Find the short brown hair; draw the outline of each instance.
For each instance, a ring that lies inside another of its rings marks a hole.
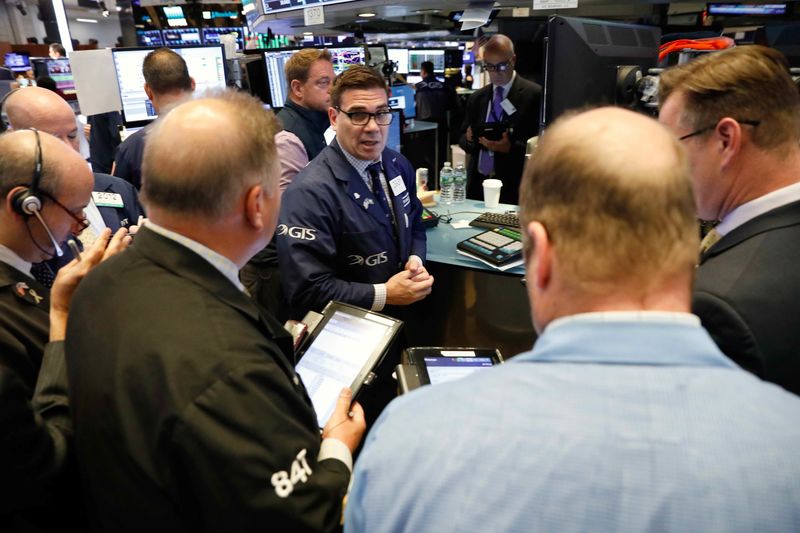
[[[145,203],[188,215],[216,218],[228,214],[245,190],[260,183],[269,194],[278,194],[279,162],[274,138],[280,127],[272,112],[264,109],[260,101],[242,92],[222,91],[182,104],[156,123],[148,134],[143,157],[143,178],[142,197]],[[218,130],[218,135],[207,135],[194,139],[194,143],[185,142],[180,136],[191,125],[181,120],[181,109],[187,107],[207,107],[216,111],[204,125]]]
[[[348,90],[381,88],[385,90],[386,87],[384,78],[372,69],[362,65],[355,65],[350,67],[336,78],[332,87],[330,95],[332,107],[338,107],[341,102],[342,95]]]
[[[685,107],[682,114],[682,119],[688,128],[698,129],[714,126],[721,118],[730,117],[742,121],[746,120],[759,121],[759,126],[753,129],[752,139],[755,145],[765,149],[774,148],[800,140],[800,94],[790,75],[786,59],[780,51],[757,45],[748,45],[709,54],[689,63],[668,69],[659,76],[659,100],[661,105],[674,93],[685,95]]]
[[[0,135],[0,197],[5,198],[9,191],[19,186],[31,187],[32,183],[36,158],[35,132],[29,129],[22,129],[8,132]],[[58,193],[57,189],[60,182],[59,177],[61,173],[57,161],[48,151],[47,139],[52,137],[48,134],[43,132],[38,132],[42,151],[41,159],[42,163],[42,170],[39,183],[39,190],[55,195]]]
[[[665,276],[693,273],[699,242],[688,162],[680,143],[665,130],[650,140],[664,148],[656,162],[646,157],[634,158],[619,137],[606,137],[607,126],[599,125],[597,131],[585,131],[568,123],[579,114],[572,113],[564,115],[550,127],[525,170],[520,189],[521,221],[523,229],[532,221],[538,221],[545,227],[555,248],[566,283],[584,292],[606,291],[611,286],[634,284],[645,289],[663,281]],[[523,231],[527,254],[531,250],[527,232]],[[603,143],[604,139],[617,146],[609,149]],[[634,115],[631,120],[651,120]],[[664,128],[654,122],[651,126]]]
[[[293,54],[285,64],[284,69],[287,84],[289,93],[291,90],[291,84],[294,79],[304,83],[308,80],[309,71],[313,63],[318,60],[322,60],[332,62],[332,57],[329,51],[325,49],[306,48]]]
[[[180,55],[168,48],[160,48],[148,53],[143,62],[142,71],[145,81],[151,90],[157,94],[167,94],[180,91],[185,92],[192,92],[192,83],[185,60]]]

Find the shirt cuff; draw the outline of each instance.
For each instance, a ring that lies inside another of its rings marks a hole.
[[[375,292],[373,302],[371,308],[372,311],[382,311],[386,304],[387,293],[386,288],[386,284],[374,284],[373,286]]]
[[[325,438],[322,441],[317,459],[318,462],[328,459],[335,459],[340,461],[345,464],[350,472],[352,473],[353,465],[352,455],[348,447],[340,440],[333,438]]]

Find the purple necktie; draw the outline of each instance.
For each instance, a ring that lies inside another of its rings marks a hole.
[[[485,122],[490,123],[499,122],[503,120],[504,111],[502,107],[503,95],[503,88],[498,86],[495,90],[488,119]],[[478,166],[479,172],[485,176],[491,175],[494,170],[494,154],[488,150],[482,149],[479,156],[479,162]]]

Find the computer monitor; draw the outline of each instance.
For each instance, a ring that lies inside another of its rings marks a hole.
[[[391,109],[398,109],[402,108],[406,119],[413,118],[416,116],[415,98],[415,89],[408,85],[396,85],[390,87],[390,96],[389,101]]]
[[[408,63],[408,72],[419,73],[421,70],[421,64],[426,61],[429,61],[433,63],[435,73],[444,73],[445,69],[445,49],[410,49],[408,52],[409,56]]]
[[[399,152],[401,151],[402,137],[402,130],[403,122],[401,112],[398,110],[392,110],[393,120],[389,126],[388,137],[386,147]]]
[[[543,130],[566,111],[591,105],[610,104],[627,104],[626,98],[630,96],[617,81],[620,67],[639,67],[645,75],[648,69],[656,66],[661,32],[659,28],[588,19],[553,16],[548,21],[545,48],[544,90],[540,125]]]
[[[269,97],[270,103],[273,108],[280,108],[284,106],[287,96],[287,85],[284,68],[285,64],[298,49],[278,49],[274,50],[267,50],[263,52],[266,70],[266,75],[269,88]]]
[[[143,59],[154,49],[150,48],[114,48],[112,52],[122,105],[123,119],[127,127],[143,126],[157,117],[157,113],[143,90],[144,81],[142,70]],[[195,81],[195,93],[200,94],[210,89],[224,89],[226,85],[224,55],[221,44],[191,47],[170,47],[182,56],[186,63],[189,74]]]
[[[410,74],[405,77],[407,83],[412,85],[416,85],[418,83],[422,81],[422,76],[416,75],[410,75]]]
[[[56,82],[56,86],[66,99],[71,100],[77,99],[75,85],[69,60],[68,58],[61,58],[57,59],[44,59],[44,73]]]
[[[783,3],[765,4],[749,4],[727,3],[711,3],[707,5],[708,15],[735,15],[758,16],[764,16],[785,15],[787,11],[787,4]]]
[[[14,72],[25,72],[31,69],[30,57],[28,54],[24,54],[9,52],[4,55],[4,66]]]
[[[166,29],[162,30],[164,41],[163,45],[169,47],[202,45],[201,30],[198,28],[182,28],[180,29]]]
[[[380,69],[387,60],[387,49],[385,45],[382,44],[378,45],[368,45],[367,48],[369,55],[368,65],[371,67]]]
[[[185,15],[181,6],[166,6],[162,8],[163,12],[167,20],[167,22],[170,27],[174,27],[187,26],[187,21]]]
[[[137,44],[140,46],[148,46],[157,47],[164,46],[164,39],[161,30],[136,30],[137,38]]]
[[[366,61],[366,49],[362,46],[348,47],[328,47],[329,52],[331,53],[334,71],[337,76],[353,65],[363,65]]]
[[[239,50],[243,50],[245,46],[244,38],[245,38],[243,27],[210,27],[202,29],[203,44],[220,44],[220,36],[234,33],[236,34],[237,48]]]
[[[401,74],[407,74],[409,71],[409,49],[393,48],[388,48],[387,52],[389,60],[397,64],[397,72]]]

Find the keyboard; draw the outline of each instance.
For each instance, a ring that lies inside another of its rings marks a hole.
[[[517,230],[511,228],[504,227],[493,229],[479,234],[457,244],[457,249],[468,254],[484,260],[496,266],[502,266],[508,263],[522,259],[522,250],[521,233]]]
[[[520,224],[518,212],[510,213],[492,213],[488,212],[482,214],[470,222],[470,226],[491,229],[503,227],[516,228],[520,228]]]

